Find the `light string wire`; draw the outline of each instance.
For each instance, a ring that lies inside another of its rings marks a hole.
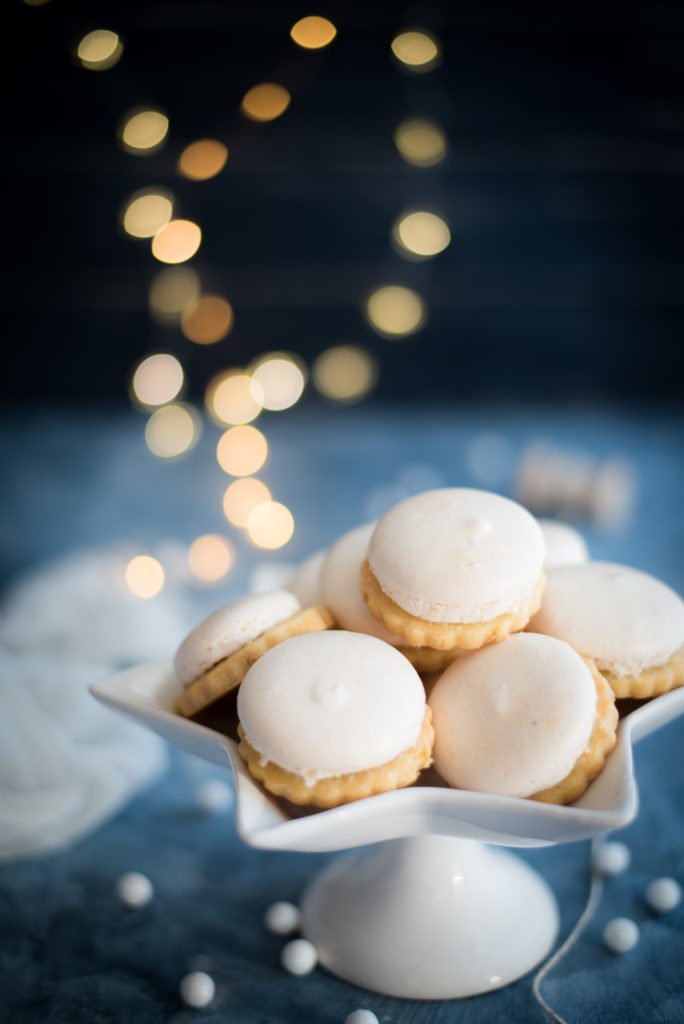
[[[536,973],[533,980],[532,989],[535,1000],[548,1017],[558,1024],[567,1024],[566,1020],[558,1014],[550,1007],[541,994],[541,986],[551,972],[574,946],[591,920],[598,906],[603,891],[604,881],[603,875],[591,867],[595,851],[602,844],[602,839],[592,839],[590,849],[590,861],[589,865],[590,881],[587,898],[583,911],[565,940]]]

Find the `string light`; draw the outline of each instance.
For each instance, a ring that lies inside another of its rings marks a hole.
[[[263,408],[272,411],[282,411],[294,405],[302,395],[306,380],[304,370],[295,358],[289,354],[276,352],[263,356],[249,367],[254,384],[261,390]]]
[[[170,354],[160,353],[145,358],[138,364],[132,379],[131,387],[134,398],[141,404],[145,406],[159,406],[171,401],[178,395],[183,385],[184,377],[182,366],[178,360]]]
[[[313,364],[312,373],[315,386],[323,395],[335,401],[351,403],[361,400],[375,385],[378,373],[375,361],[364,349],[354,346],[338,346],[329,349],[320,354]]]
[[[250,476],[259,471],[264,464],[268,454],[268,446],[265,436],[256,428],[249,425],[239,425],[231,428],[224,433],[219,440],[217,447],[217,460],[221,468],[228,474],[239,477]]]
[[[283,546],[292,538],[294,530],[294,519],[288,508],[280,502],[266,501],[256,506],[249,515],[247,526],[247,532],[250,539],[255,545],[261,548],[274,550]]]
[[[84,67],[93,70],[105,70],[110,68],[118,62],[123,52],[123,46],[117,33],[104,29],[99,29],[89,33],[81,39],[77,49],[77,57]]]
[[[201,242],[201,231],[198,225],[191,221],[182,219],[170,220],[152,239],[152,254],[161,262],[172,264],[181,263],[191,258],[197,251]]]
[[[394,38],[391,44],[392,52],[399,61],[411,70],[418,71],[427,71],[436,66],[440,54],[438,45],[434,38],[425,31],[414,30],[401,33]]]
[[[402,286],[393,285],[380,288],[371,294],[366,303],[366,315],[371,326],[381,335],[392,338],[405,337],[421,328],[426,321],[426,307],[420,296],[414,291]]]
[[[151,453],[161,458],[175,458],[189,450],[197,443],[201,434],[201,420],[193,408],[180,404],[169,404],[158,409],[150,416],[145,429],[145,441]]]
[[[161,590],[165,581],[165,575],[162,565],[153,557],[145,555],[139,555],[130,560],[125,569],[125,582],[129,589],[135,596],[146,599],[156,596]]]
[[[194,343],[204,345],[214,344],[226,336],[232,328],[234,320],[234,314],[231,304],[222,296],[210,294],[205,294],[188,304],[183,310],[181,316],[181,329],[186,338]]]
[[[284,87],[276,83],[266,82],[253,87],[243,97],[240,108],[244,115],[252,120],[260,122],[267,122],[273,120],[282,115],[290,104],[290,94]]]
[[[263,407],[261,387],[254,382],[249,374],[233,371],[229,371],[215,377],[210,383],[205,394],[205,403],[207,410],[214,421],[223,424],[237,425],[249,423],[259,415]]]
[[[191,545],[188,551],[188,564],[192,573],[199,579],[205,582],[214,582],[224,577],[231,569],[235,560],[235,549],[233,544],[225,537],[215,534],[209,534],[198,537]]]
[[[158,148],[166,137],[169,125],[168,118],[159,111],[147,109],[128,115],[124,123],[121,133],[121,139],[125,148],[132,153],[149,152]]]
[[[436,255],[444,250],[449,245],[451,238],[449,229],[444,220],[435,214],[424,211],[416,211],[401,215],[393,227],[393,237],[401,252],[406,254],[413,258],[425,259]]]
[[[421,119],[412,119],[402,122],[396,129],[394,135],[395,144],[402,158],[410,164],[420,167],[431,167],[442,161],[447,153],[447,143],[445,134],[439,125],[433,122]]]
[[[138,238],[146,238],[154,236],[171,220],[173,209],[173,200],[169,193],[157,190],[153,191],[145,190],[135,194],[128,202],[124,210],[122,221],[125,233]]]
[[[242,477],[229,485],[224,494],[223,501],[223,510],[226,517],[233,525],[243,528],[247,526],[250,514],[256,506],[271,500],[271,494],[267,486],[259,480],[253,477]]]
[[[337,33],[335,25],[326,18],[318,16],[307,16],[296,22],[290,31],[290,36],[296,44],[305,49],[318,49],[326,46],[333,40]]]
[[[173,266],[161,270],[156,274],[150,286],[148,300],[151,314],[156,319],[163,323],[173,322],[178,320],[184,308],[197,299],[200,293],[201,285],[199,277],[195,270],[189,267]]]
[[[178,171],[186,178],[197,181],[210,179],[220,173],[228,160],[228,148],[218,140],[207,138],[198,140],[188,145],[182,152],[178,162]]]

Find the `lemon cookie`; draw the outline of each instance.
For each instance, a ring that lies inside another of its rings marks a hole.
[[[589,552],[583,536],[571,525],[559,520],[549,519],[537,519],[538,523],[541,529],[545,546],[544,569],[546,573],[551,569],[577,564],[581,564],[589,560]]]

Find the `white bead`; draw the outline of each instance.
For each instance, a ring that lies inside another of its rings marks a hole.
[[[198,787],[196,793],[196,801],[200,808],[208,813],[218,813],[229,809],[233,806],[234,800],[232,788],[223,780],[215,778],[210,778],[201,783]]]
[[[372,1011],[365,1009],[357,1009],[346,1017],[344,1024],[379,1024],[379,1021],[376,1015]]]
[[[633,920],[623,917],[619,917],[610,921],[606,926],[603,933],[604,944],[612,951],[616,953],[622,953],[631,950],[637,943],[639,939],[639,928]]]
[[[180,992],[182,1000],[185,1004],[194,1008],[201,1008],[206,1006],[213,1000],[215,993],[215,984],[210,975],[201,971],[196,971],[183,976],[180,985]]]
[[[150,903],[154,895],[154,888],[149,878],[142,873],[134,872],[127,872],[120,876],[116,884],[116,891],[119,898],[126,906],[133,908],[142,908]]]
[[[673,910],[680,904],[682,897],[682,891],[680,885],[675,879],[668,877],[662,877],[654,880],[647,886],[645,897],[648,905],[655,913],[666,913]]]
[[[594,850],[592,857],[592,869],[602,875],[613,876],[622,873],[629,867],[631,860],[631,853],[628,847],[622,842],[612,841],[603,843]]]
[[[309,940],[299,938],[288,942],[283,948],[281,954],[281,961],[283,966],[289,973],[300,976],[310,973],[316,965],[318,957],[316,948]]]
[[[290,902],[282,901],[278,901],[270,906],[267,910],[264,916],[264,925],[267,930],[275,934],[282,935],[288,935],[295,931],[299,926],[301,918],[301,913],[298,907]]]

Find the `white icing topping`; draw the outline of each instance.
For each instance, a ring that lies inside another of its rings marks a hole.
[[[684,601],[664,583],[649,575],[636,569],[605,562],[589,562],[585,564],[556,569],[549,573],[541,607],[530,623],[530,629],[563,639],[583,654],[593,659],[599,669],[620,675],[637,674],[648,668],[664,664],[684,644]]]
[[[545,571],[565,566],[584,563],[589,559],[589,554],[585,540],[575,528],[561,521],[546,519],[539,519],[538,523],[542,531],[546,552],[544,564]]]
[[[362,770],[386,763],[417,743],[425,708],[425,696],[420,678],[408,661],[396,650],[374,637],[346,631],[329,631],[295,636],[267,652],[248,671],[238,692],[238,713],[247,739],[264,758],[310,781]]]
[[[322,602],[330,609],[338,623],[345,629],[374,636],[392,645],[405,644],[405,640],[389,632],[370,612],[361,592],[360,582],[361,568],[367,554],[368,543],[376,524],[370,523],[359,527],[343,535],[329,550],[324,560],[320,575]]]
[[[222,607],[205,620],[188,635],[177,651],[174,663],[177,676],[184,685],[188,686],[219,661],[227,657],[248,642],[255,639],[268,629],[301,611],[299,600],[287,590],[275,590],[269,592],[247,596]]]
[[[542,571],[544,547],[541,531],[534,517],[515,502],[489,492],[460,488],[448,488],[424,493],[400,502],[383,517],[375,528],[369,546],[369,564],[384,593],[411,614],[433,622],[486,622],[504,613],[519,611],[531,598]]]
[[[512,796],[525,797],[555,785],[567,776],[588,744],[596,712],[597,697],[593,675],[577,653],[567,644],[550,637],[523,632],[461,658],[446,669],[433,688],[429,697],[435,732],[434,758],[436,770],[453,787]]]
[[[325,603],[322,598],[320,577],[322,565],[326,555],[326,551],[319,551],[312,555],[303,562],[288,579],[284,585],[285,589],[291,591],[299,600],[302,608],[305,608]]]

